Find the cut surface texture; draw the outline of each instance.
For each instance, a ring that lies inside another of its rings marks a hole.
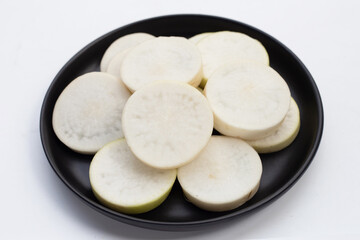
[[[202,40],[204,38],[212,34],[211,32],[204,32],[206,33],[201,33],[193,36],[190,38],[188,39],[191,41],[196,44]]]
[[[123,213],[135,214],[149,211],[160,205],[166,198],[170,192],[176,178],[176,170],[161,170],[152,168],[144,164],[135,157],[130,150],[125,140],[121,139],[107,144],[95,155],[91,163],[89,173],[92,190],[99,201],[110,208]]]
[[[129,146],[135,155],[143,162],[155,168],[166,169],[176,168],[189,162],[196,157],[205,146],[209,140],[213,129],[213,115],[206,99],[203,94],[193,87],[187,84],[173,81],[159,81],[148,85],[138,90],[130,97],[124,108],[122,122],[124,134]]]
[[[73,150],[81,153],[90,154],[94,153],[107,143],[123,136],[121,124],[122,111],[126,101],[130,97],[130,93],[124,85],[117,79],[113,76],[107,73],[97,72],[92,72],[83,75],[72,81],[63,91],[58,98],[54,108],[52,121],[54,130],[58,138],[66,145]]]
[[[265,137],[271,134],[280,125],[289,109],[291,96],[287,84],[279,74],[270,67],[262,64],[247,63],[245,64],[229,64],[219,68],[211,77],[208,81],[204,91],[214,114],[214,126],[216,130],[225,135],[229,136],[238,137],[249,140],[253,140]]]
[[[114,56],[110,62],[106,71],[106,72],[111,74],[115,76],[116,77],[121,80],[121,71],[120,73],[122,63],[124,58],[126,55],[130,50],[129,48],[129,50],[125,50],[120,52]]]
[[[299,109],[294,99],[291,100],[289,111],[286,114],[285,118],[279,127],[270,135],[264,138],[256,140],[250,141],[246,141],[259,153],[269,153],[279,151],[285,148],[291,144],[294,140],[299,132],[300,126],[300,114]]]
[[[262,173],[262,164],[258,153],[249,145],[245,141],[235,138],[223,136],[212,136],[208,144],[196,159],[184,166],[178,169],[178,173],[177,177],[186,197],[195,205],[203,209],[210,211],[225,211],[235,209],[253,197],[258,190]]]
[[[197,43],[197,47],[198,47],[201,53],[203,62],[203,69],[204,79],[200,86],[204,87],[207,80],[216,69],[220,66],[229,62],[246,62],[248,61],[261,63],[267,65],[269,64],[269,58],[266,50],[262,44],[257,40],[250,37],[243,33],[226,31],[220,31],[222,32],[217,32],[205,37]]]
[[[152,82],[160,80],[166,80],[184,82],[196,87],[200,84],[202,77],[202,64],[200,52],[195,45],[187,39],[182,37],[159,37],[140,44],[130,50],[124,59],[121,66],[121,79],[129,89],[129,90],[133,92],[145,85]]]
[[[107,49],[104,54],[101,61],[100,66],[100,70],[103,72],[107,71],[108,66],[113,57],[117,54],[123,51],[130,49],[135,46],[141,43],[150,39],[154,38],[154,36],[150,34],[146,33],[133,33],[121,37],[113,42]]]

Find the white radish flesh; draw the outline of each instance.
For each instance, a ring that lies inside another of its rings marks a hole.
[[[82,75],[71,82],[63,91],[57,100],[54,108],[52,122],[54,131],[59,139],[70,148],[80,153],[91,154],[96,152],[105,144],[110,141],[123,137],[121,125],[122,110],[126,102],[130,95],[130,93],[120,81],[108,73],[94,72]]]
[[[146,33],[133,33],[121,37],[116,40],[108,47],[103,56],[100,65],[100,69],[103,73],[104,72],[106,71],[110,62],[114,56],[120,52],[124,51],[133,47],[143,42],[151,39],[155,37],[154,36],[150,34]]]
[[[196,157],[199,152],[204,148],[210,138],[213,128],[213,115],[206,99],[196,88],[184,83],[169,81],[159,81],[142,88],[135,92],[129,99],[124,108],[122,122],[124,134],[129,146],[135,155],[143,162],[155,168],[166,169],[176,168],[189,162]]]
[[[122,51],[114,56],[110,62],[106,70],[106,72],[111,74],[115,76],[119,79],[121,80],[121,73],[120,71],[123,60],[126,55],[130,50],[131,49]]]
[[[178,173],[177,177],[185,195],[192,203],[201,208],[210,211],[225,211],[235,209],[253,197],[257,191],[259,186],[262,173],[262,164],[259,156],[255,150],[243,140],[224,136],[212,136],[208,144],[195,160],[184,166],[178,169]]]
[[[188,39],[191,41],[195,44],[196,44],[206,37],[212,34],[211,32],[207,32],[198,34],[195,35]]]
[[[257,40],[250,37],[245,34],[236,32],[224,31],[220,31],[212,34],[204,38],[197,43],[197,47],[198,47],[201,53],[203,62],[203,66],[204,78],[202,83],[202,87],[204,87],[207,80],[216,69],[220,66],[229,62],[243,62],[247,61],[256,62],[267,65],[269,64],[269,58],[266,50],[262,44]]]
[[[195,44],[197,44],[203,39],[206,37],[211,35],[213,33],[211,32],[206,32],[202,33],[195,35],[188,39],[191,41]],[[204,88],[206,84],[206,79],[204,79],[204,76],[199,86],[202,88]]]
[[[90,181],[93,192],[99,201],[105,205],[117,211],[132,214],[136,214],[149,211],[160,205],[166,198],[170,192],[176,178],[176,170],[160,170],[152,168],[144,164],[135,157],[130,150],[125,140],[121,139],[110,143],[104,146],[94,157],[91,163],[89,173]]]
[[[159,37],[140,44],[135,47],[127,54],[122,63],[121,68],[121,78],[125,85],[133,92],[147,84],[159,80],[166,80],[184,82],[196,87],[200,84],[202,77],[202,65],[200,52],[194,44],[185,38],[181,37]]]
[[[300,126],[300,113],[297,105],[294,99],[292,99],[289,110],[286,115],[285,118],[281,124],[278,129],[275,130],[271,135],[261,139],[250,141],[246,141],[259,153],[269,153],[279,151],[285,148],[291,144],[294,140],[299,132]]]
[[[286,83],[278,73],[270,67],[262,64],[246,63],[242,64],[229,64],[219,68],[211,77],[208,81],[204,91],[214,114],[214,127],[221,133],[228,136],[239,137],[248,140],[252,140],[262,138],[271,134],[281,123],[289,109],[290,101],[290,91]]]

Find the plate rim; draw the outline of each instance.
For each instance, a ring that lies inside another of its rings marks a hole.
[[[257,28],[237,20],[227,18],[213,15],[199,14],[173,14],[169,15],[163,15],[144,19],[127,24],[110,31],[102,35],[89,43],[85,46],[69,59],[57,73],[48,88],[44,97],[41,108],[39,125],[41,142],[43,150],[50,165],[55,173],[68,188],[77,196],[89,206],[105,215],[117,220],[120,218],[126,223],[140,226],[150,228],[163,229],[167,227],[186,227],[199,226],[222,221],[243,215],[261,207],[265,207],[280,197],[290,189],[302,176],[310,165],[314,158],[319,147],[323,133],[324,123],[324,111],[320,93],[318,88],[311,74],[303,63],[289,48],[272,36],[265,32]],[[44,110],[47,100],[50,96],[50,92],[55,83],[62,74],[75,59],[93,45],[101,41],[111,35],[123,29],[139,23],[169,18],[190,18],[188,17],[209,18],[215,20],[227,22],[234,24],[241,25],[269,38],[284,49],[299,65],[308,79],[315,93],[315,103],[318,109],[319,118],[317,122],[318,130],[310,152],[302,165],[296,172],[283,186],[273,193],[267,196],[256,203],[243,209],[209,219],[182,222],[180,221],[158,221],[139,218],[134,215],[129,215],[117,212],[89,199],[80,192],[76,190],[68,180],[63,176],[58,168],[53,162],[47,148],[45,141],[45,134],[44,123],[45,115]],[[157,227],[151,226],[156,225]]]

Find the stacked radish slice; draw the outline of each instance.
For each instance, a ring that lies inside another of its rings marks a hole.
[[[143,213],[157,207],[166,199],[177,177],[186,198],[196,206],[209,211],[227,211],[237,208],[254,196],[260,185],[262,166],[259,154],[279,151],[291,144],[299,130],[300,123],[299,110],[284,79],[270,67],[268,54],[260,42],[242,33],[224,31],[212,33],[208,32],[196,35],[189,39],[181,37],[155,37],[146,33],[135,33],[123,36],[113,42],[105,52],[100,65],[101,72],[87,73],[73,80],[61,93],[55,105],[53,115],[53,129],[58,138],[70,149],[83,154],[94,154],[89,171],[90,182],[95,196],[101,203],[117,211],[130,214]],[[212,136],[214,128],[224,136]]]

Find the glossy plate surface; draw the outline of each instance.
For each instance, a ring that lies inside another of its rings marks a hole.
[[[149,19],[130,24],[115,30],[95,40],[70,59],[53,80],[44,99],[40,119],[40,133],[44,150],[50,164],[55,172],[65,184],[71,190],[91,207],[110,217],[123,222],[147,228],[167,230],[188,230],[213,224],[239,216],[259,208],[274,200],[289,189],[302,175],[313,159],[320,143],[323,127],[323,110],[320,95],[313,79],[301,61],[285,46],[269,35],[248,25],[233,20],[210,16],[200,15],[173,15]],[[79,75],[92,71],[98,71],[101,58],[108,46],[115,40],[124,35],[135,32],[146,32],[158,36],[179,36],[190,37],[201,32],[213,32],[223,30],[238,31],[257,39],[264,45],[270,55],[270,65],[285,79],[289,86],[293,97],[298,104],[301,116],[301,126],[298,136],[288,148],[276,153],[261,155],[263,163],[263,174],[260,187],[256,195],[247,203],[232,211],[216,213],[204,211],[187,202],[183,195],[178,182],[176,182],[167,200],[159,207],[147,213],[138,215],[127,215],[116,212],[100,204],[95,198],[91,190],[88,173],[90,163],[92,156],[78,154],[70,150],[57,139],[52,128],[52,113],[56,100],[64,88]]]

